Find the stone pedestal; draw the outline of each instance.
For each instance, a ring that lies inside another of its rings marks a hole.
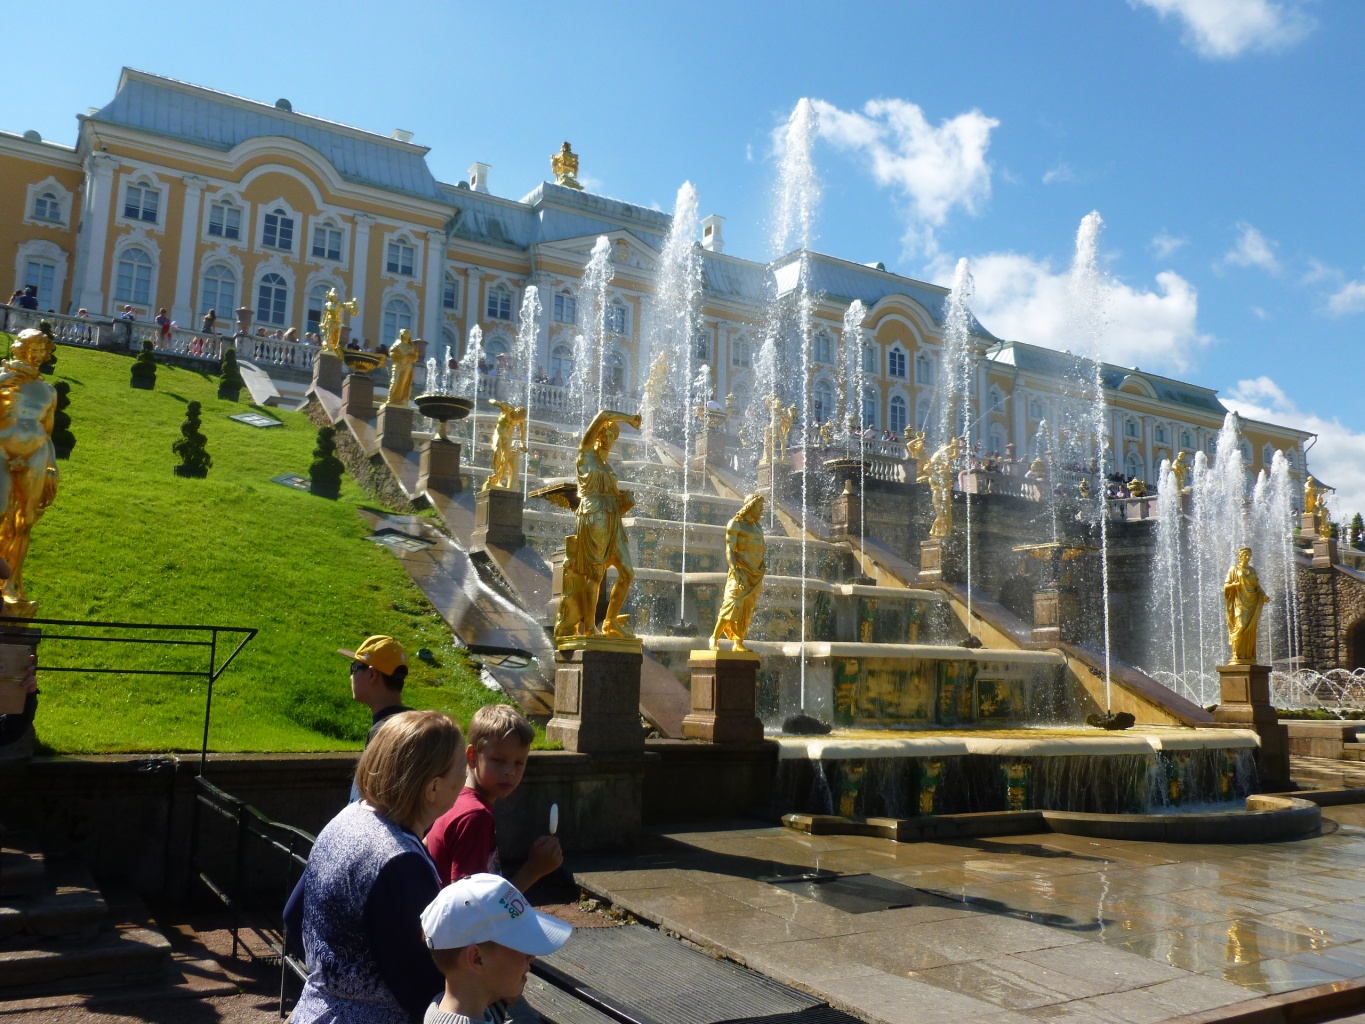
[[[1315,514],[1306,512],[1300,514],[1300,530],[1302,535],[1316,537],[1317,533],[1317,518]]]
[[[769,496],[771,500],[781,500],[787,495],[792,474],[792,465],[790,459],[779,459],[771,462],[761,463],[758,468],[758,491]]]
[[[1330,538],[1317,538],[1313,541],[1312,550],[1312,568],[1330,568],[1339,561],[1338,544],[1337,540]]]
[[[312,386],[314,390],[323,390],[336,394],[340,394],[342,390],[345,365],[341,358],[319,349],[314,361]]]
[[[395,452],[404,453],[412,451],[414,447],[412,433],[417,410],[409,406],[395,406],[387,403],[380,407],[377,419],[377,431],[381,447]]]
[[[24,686],[31,657],[35,655],[37,646],[41,638],[41,630],[34,628],[0,628],[0,714],[20,715],[28,698]],[[11,743],[0,746],[0,761],[12,761],[32,758],[34,737],[32,724],[21,735]]]
[[[1036,591],[1033,598],[1033,622],[1032,641],[1052,643],[1077,641],[1079,636],[1080,602],[1074,590],[1062,586]]]
[[[524,546],[526,542],[523,526],[523,498],[521,490],[492,489],[477,491],[475,499],[475,528],[471,536],[471,549],[481,549],[490,544],[509,549],[515,549]]]
[[[374,401],[374,382],[368,375],[352,373],[345,378],[341,389],[343,414],[366,420],[373,418],[375,414]]]
[[[1216,667],[1220,677],[1221,700],[1213,712],[1214,721],[1220,725],[1254,729],[1260,738],[1261,745],[1256,755],[1261,789],[1269,791],[1282,790],[1290,787],[1288,728],[1280,723],[1270,699],[1269,667],[1258,665],[1220,665]]]
[[[755,712],[759,656],[753,652],[715,651],[707,649],[691,651],[689,661],[691,676],[691,711],[682,721],[683,736],[715,743],[751,743],[763,740],[763,727]]]
[[[638,641],[633,644],[605,644],[595,638],[585,638],[580,648],[556,651],[554,715],[546,727],[546,738],[558,740],[566,751],[594,754],[629,754],[643,752],[644,734],[639,709],[642,657]]]
[[[966,569],[965,548],[963,542],[955,538],[942,539],[932,538],[921,543],[920,558],[920,568],[918,582],[922,584],[936,582],[962,583],[966,581]]]
[[[458,443],[438,437],[423,442],[419,448],[419,472],[417,487],[419,492],[430,491],[447,495],[459,493],[462,489],[460,470],[461,447]]]
[[[862,500],[851,485],[851,481],[846,481],[845,489],[835,497],[831,509],[831,534],[837,537],[844,537],[856,539],[862,537]]]

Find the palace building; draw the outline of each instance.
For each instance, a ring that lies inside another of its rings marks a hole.
[[[546,378],[567,380],[586,303],[578,301],[583,270],[597,237],[608,236],[614,265],[605,369],[615,392],[637,393],[647,370],[640,357],[641,328],[648,322],[656,263],[671,221],[667,214],[547,181],[517,201],[493,194],[488,164],[472,164],[467,182],[438,182],[408,131],[382,135],[293,111],[288,101],[258,102],[125,67],[111,101],[78,117],[75,147],[0,131],[0,259],[12,261],[14,287],[35,286],[41,309],[111,318],[127,304],[144,320],[165,306],[179,326],[193,329],[210,308],[226,327],[239,306],[251,309],[256,327],[314,331],[328,288],[360,301],[352,331],[373,345],[390,343],[404,327],[433,347],[459,353],[472,325],[481,325],[487,354],[512,353],[523,288],[537,286],[545,312],[540,328],[539,361]],[[948,290],[873,267],[813,253],[811,286],[820,297],[812,343],[812,402],[817,419],[836,414],[843,311],[857,298],[868,308],[862,357],[868,383],[867,420],[902,436],[931,415]],[[1105,367],[1112,468],[1152,481],[1163,458],[1212,448],[1227,411],[1213,390],[1134,369]],[[771,281],[779,287],[796,254],[766,264],[724,253],[723,217],[703,219],[704,328],[695,341],[695,358],[711,364],[718,394],[749,402],[763,310]],[[1028,452],[1042,420],[1055,423],[1067,400],[1063,382],[1075,361],[1062,353],[981,333],[977,379],[983,448]],[[1243,421],[1243,455],[1254,474],[1282,450],[1301,479],[1309,433],[1274,424]]]

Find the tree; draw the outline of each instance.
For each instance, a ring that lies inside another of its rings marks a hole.
[[[64,459],[68,458],[76,443],[76,439],[70,428],[71,416],[65,411],[70,403],[70,383],[61,379],[53,385],[57,395],[57,406],[55,411],[51,436],[57,458]]]
[[[237,402],[241,391],[245,386],[238,364],[235,348],[228,347],[224,350],[220,366],[220,382],[218,388],[218,398]]]
[[[148,340],[143,340],[139,354],[132,364],[130,385],[135,388],[150,390],[154,388],[156,377],[156,364],[154,359],[152,342]]]
[[[180,464],[174,467],[174,473],[178,476],[204,478],[212,464],[212,460],[206,449],[206,436],[200,431],[201,421],[201,404],[197,401],[190,401],[186,409],[186,419],[180,426],[182,437],[172,444],[173,453],[181,459]]]
[[[1350,522],[1349,544],[1354,547],[1359,548],[1365,547],[1365,520],[1360,512],[1356,512]]]
[[[344,463],[336,456],[335,427],[325,426],[318,429],[316,446],[313,452],[314,457],[309,469],[310,493],[335,500],[339,497],[341,481],[345,471]]]

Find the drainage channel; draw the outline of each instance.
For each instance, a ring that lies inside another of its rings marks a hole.
[[[809,995],[727,961],[718,960],[643,925],[578,930],[560,951],[535,961],[525,992],[525,1002],[544,1020],[556,1024],[825,1024],[859,1024],[857,1019]],[[532,1024],[534,1017],[513,1015],[514,1024]]]

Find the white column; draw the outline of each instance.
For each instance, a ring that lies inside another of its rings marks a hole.
[[[359,310],[359,323],[352,327],[353,336],[365,337],[363,319],[366,314],[365,300],[366,288],[369,267],[368,258],[368,247],[370,228],[376,222],[373,216],[358,212],[353,218],[355,226],[352,271],[352,285],[350,298],[354,298],[357,302]],[[377,319],[378,324],[383,319]]]
[[[547,378],[550,376],[550,324],[553,312],[552,278],[547,272],[539,271],[534,276],[533,282],[537,288],[542,308],[542,312],[538,328],[537,348],[539,363],[543,368]]]
[[[464,336],[459,340],[462,346],[468,346],[468,332],[474,325],[478,324],[481,318],[481,308],[480,283],[482,275],[482,270],[471,266],[467,271],[465,302],[465,325]]]
[[[440,231],[427,232],[427,258],[422,335],[428,342],[428,354],[434,354],[441,343],[440,324],[442,295],[443,291],[447,239],[445,233]]]
[[[1155,427],[1154,418],[1144,414],[1141,418],[1142,428],[1142,438],[1144,446],[1143,458],[1145,470],[1144,481],[1150,483],[1153,479],[1154,439],[1154,431]]]
[[[94,153],[88,158],[85,170],[87,175],[85,197],[81,212],[81,224],[84,235],[84,243],[81,247],[81,260],[74,276],[74,306],[87,308],[93,314],[106,312],[102,284],[104,273],[104,260],[112,211],[114,184],[114,171],[118,163],[117,158],[101,153]]]
[[[639,320],[636,325],[636,354],[633,369],[634,380],[627,383],[630,388],[642,388],[650,367],[657,354],[652,351],[646,351],[645,346],[651,319],[654,314],[652,295],[642,294],[639,298]],[[685,344],[691,345],[690,337]]]
[[[1028,447],[1029,442],[1027,418],[1028,392],[1016,384],[1011,393],[1010,399],[1012,407],[1013,419],[1013,436],[1012,440],[1015,445],[1016,457],[1022,459],[1027,460],[1029,454]]]
[[[193,280],[194,258],[198,235],[201,195],[207,180],[197,176],[189,175],[183,179],[186,189],[179,244],[175,288],[170,318],[183,328],[193,329]]]

